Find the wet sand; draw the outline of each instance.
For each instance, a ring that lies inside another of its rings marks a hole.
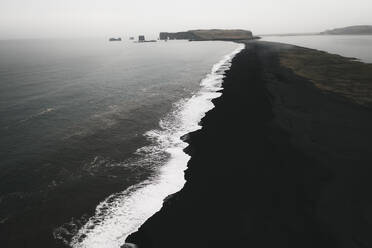
[[[202,129],[185,137],[190,146],[185,151],[192,156],[185,175],[187,182],[182,190],[167,199],[162,210],[149,219],[139,230],[128,238],[127,242],[136,244],[139,248],[228,247],[291,247],[295,248],[318,247],[370,247],[372,243],[372,180],[372,109],[332,90],[326,91],[305,74],[297,73],[289,63],[288,56],[295,56],[301,50],[305,55],[313,50],[275,43],[256,41],[249,41],[245,50],[235,57],[223,83],[223,95],[214,101],[215,106],[202,121]],[[339,75],[350,73],[343,66]],[[285,54],[287,64],[280,62]]]

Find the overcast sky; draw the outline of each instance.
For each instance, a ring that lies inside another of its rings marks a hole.
[[[236,28],[252,30],[255,34],[322,31],[330,28],[361,24],[372,24],[372,0],[218,0],[157,0],[28,0],[0,0],[0,39],[56,37],[102,36],[149,34],[155,35],[160,31],[180,31],[201,28]]]

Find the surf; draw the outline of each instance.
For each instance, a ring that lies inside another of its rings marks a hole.
[[[164,199],[182,189],[185,183],[184,175],[190,156],[182,151],[188,146],[180,137],[202,128],[200,122],[207,112],[214,108],[212,100],[219,97],[225,72],[230,68],[232,59],[245,47],[240,44],[237,49],[224,57],[214,65],[210,73],[200,83],[200,90],[190,98],[182,99],[173,105],[173,110],[166,116],[160,120],[159,129],[149,131],[145,134],[148,139],[153,141],[153,145],[140,148],[136,153],[143,155],[141,160],[137,161],[138,165],[157,160],[161,162],[163,156],[158,154],[167,154],[167,160],[164,165],[160,166],[158,171],[155,175],[143,182],[132,186],[124,191],[110,196],[103,201],[97,206],[94,214],[70,241],[69,246],[76,248],[94,248],[98,247],[119,248],[124,244],[127,237],[138,230],[143,223],[162,208]]]

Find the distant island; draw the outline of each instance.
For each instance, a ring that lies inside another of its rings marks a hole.
[[[320,34],[331,35],[372,35],[372,25],[358,25],[356,26],[351,26],[347,27],[339,28],[334,29],[325,31],[320,33]]]
[[[213,29],[209,30],[193,30],[182,32],[171,33],[165,32],[161,32],[159,36],[160,40],[193,40],[197,41],[212,40],[249,40],[254,38],[252,32],[250,31],[237,29],[235,30]]]
[[[115,41],[121,41],[123,40],[119,37],[120,38],[110,38],[109,40],[110,42]]]

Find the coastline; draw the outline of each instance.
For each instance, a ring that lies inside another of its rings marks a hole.
[[[244,48],[244,45],[233,43],[235,49],[228,54],[219,59],[201,81],[199,90],[190,97],[184,98],[173,104],[172,110],[164,117],[160,120],[159,124],[160,128],[149,131],[145,134],[149,139],[155,141],[153,145],[140,148],[137,152],[139,153],[149,151],[148,159],[155,159],[152,157],[165,152],[169,155],[169,159],[162,165],[157,174],[138,184],[134,185],[122,192],[109,196],[96,207],[95,213],[79,230],[72,238],[68,245],[72,247],[118,247],[125,242],[126,237],[137,230],[146,220],[161,209],[163,204],[163,200],[182,189],[185,183],[184,172],[190,157],[183,151],[187,144],[183,141],[181,137],[189,133],[200,129],[200,121],[205,114],[214,107],[211,100],[221,96],[220,91],[224,72],[229,68],[232,58]]]
[[[372,185],[366,177],[371,172],[367,165],[372,163],[372,131],[368,128],[372,125],[371,110],[349,101],[333,92],[325,93],[310,81],[281,64],[279,57],[281,52],[291,50],[294,46],[275,43],[251,41],[246,43],[247,47],[235,57],[223,83],[223,96],[212,101],[216,106],[201,120],[202,129],[189,134],[184,138],[189,145],[185,151],[191,156],[185,176],[187,182],[181,191],[167,198],[161,210],[153,216],[135,233],[128,237],[127,242],[135,244],[140,248],[176,247],[360,247],[371,242],[367,229],[372,228],[368,224],[370,198],[366,189]]]

